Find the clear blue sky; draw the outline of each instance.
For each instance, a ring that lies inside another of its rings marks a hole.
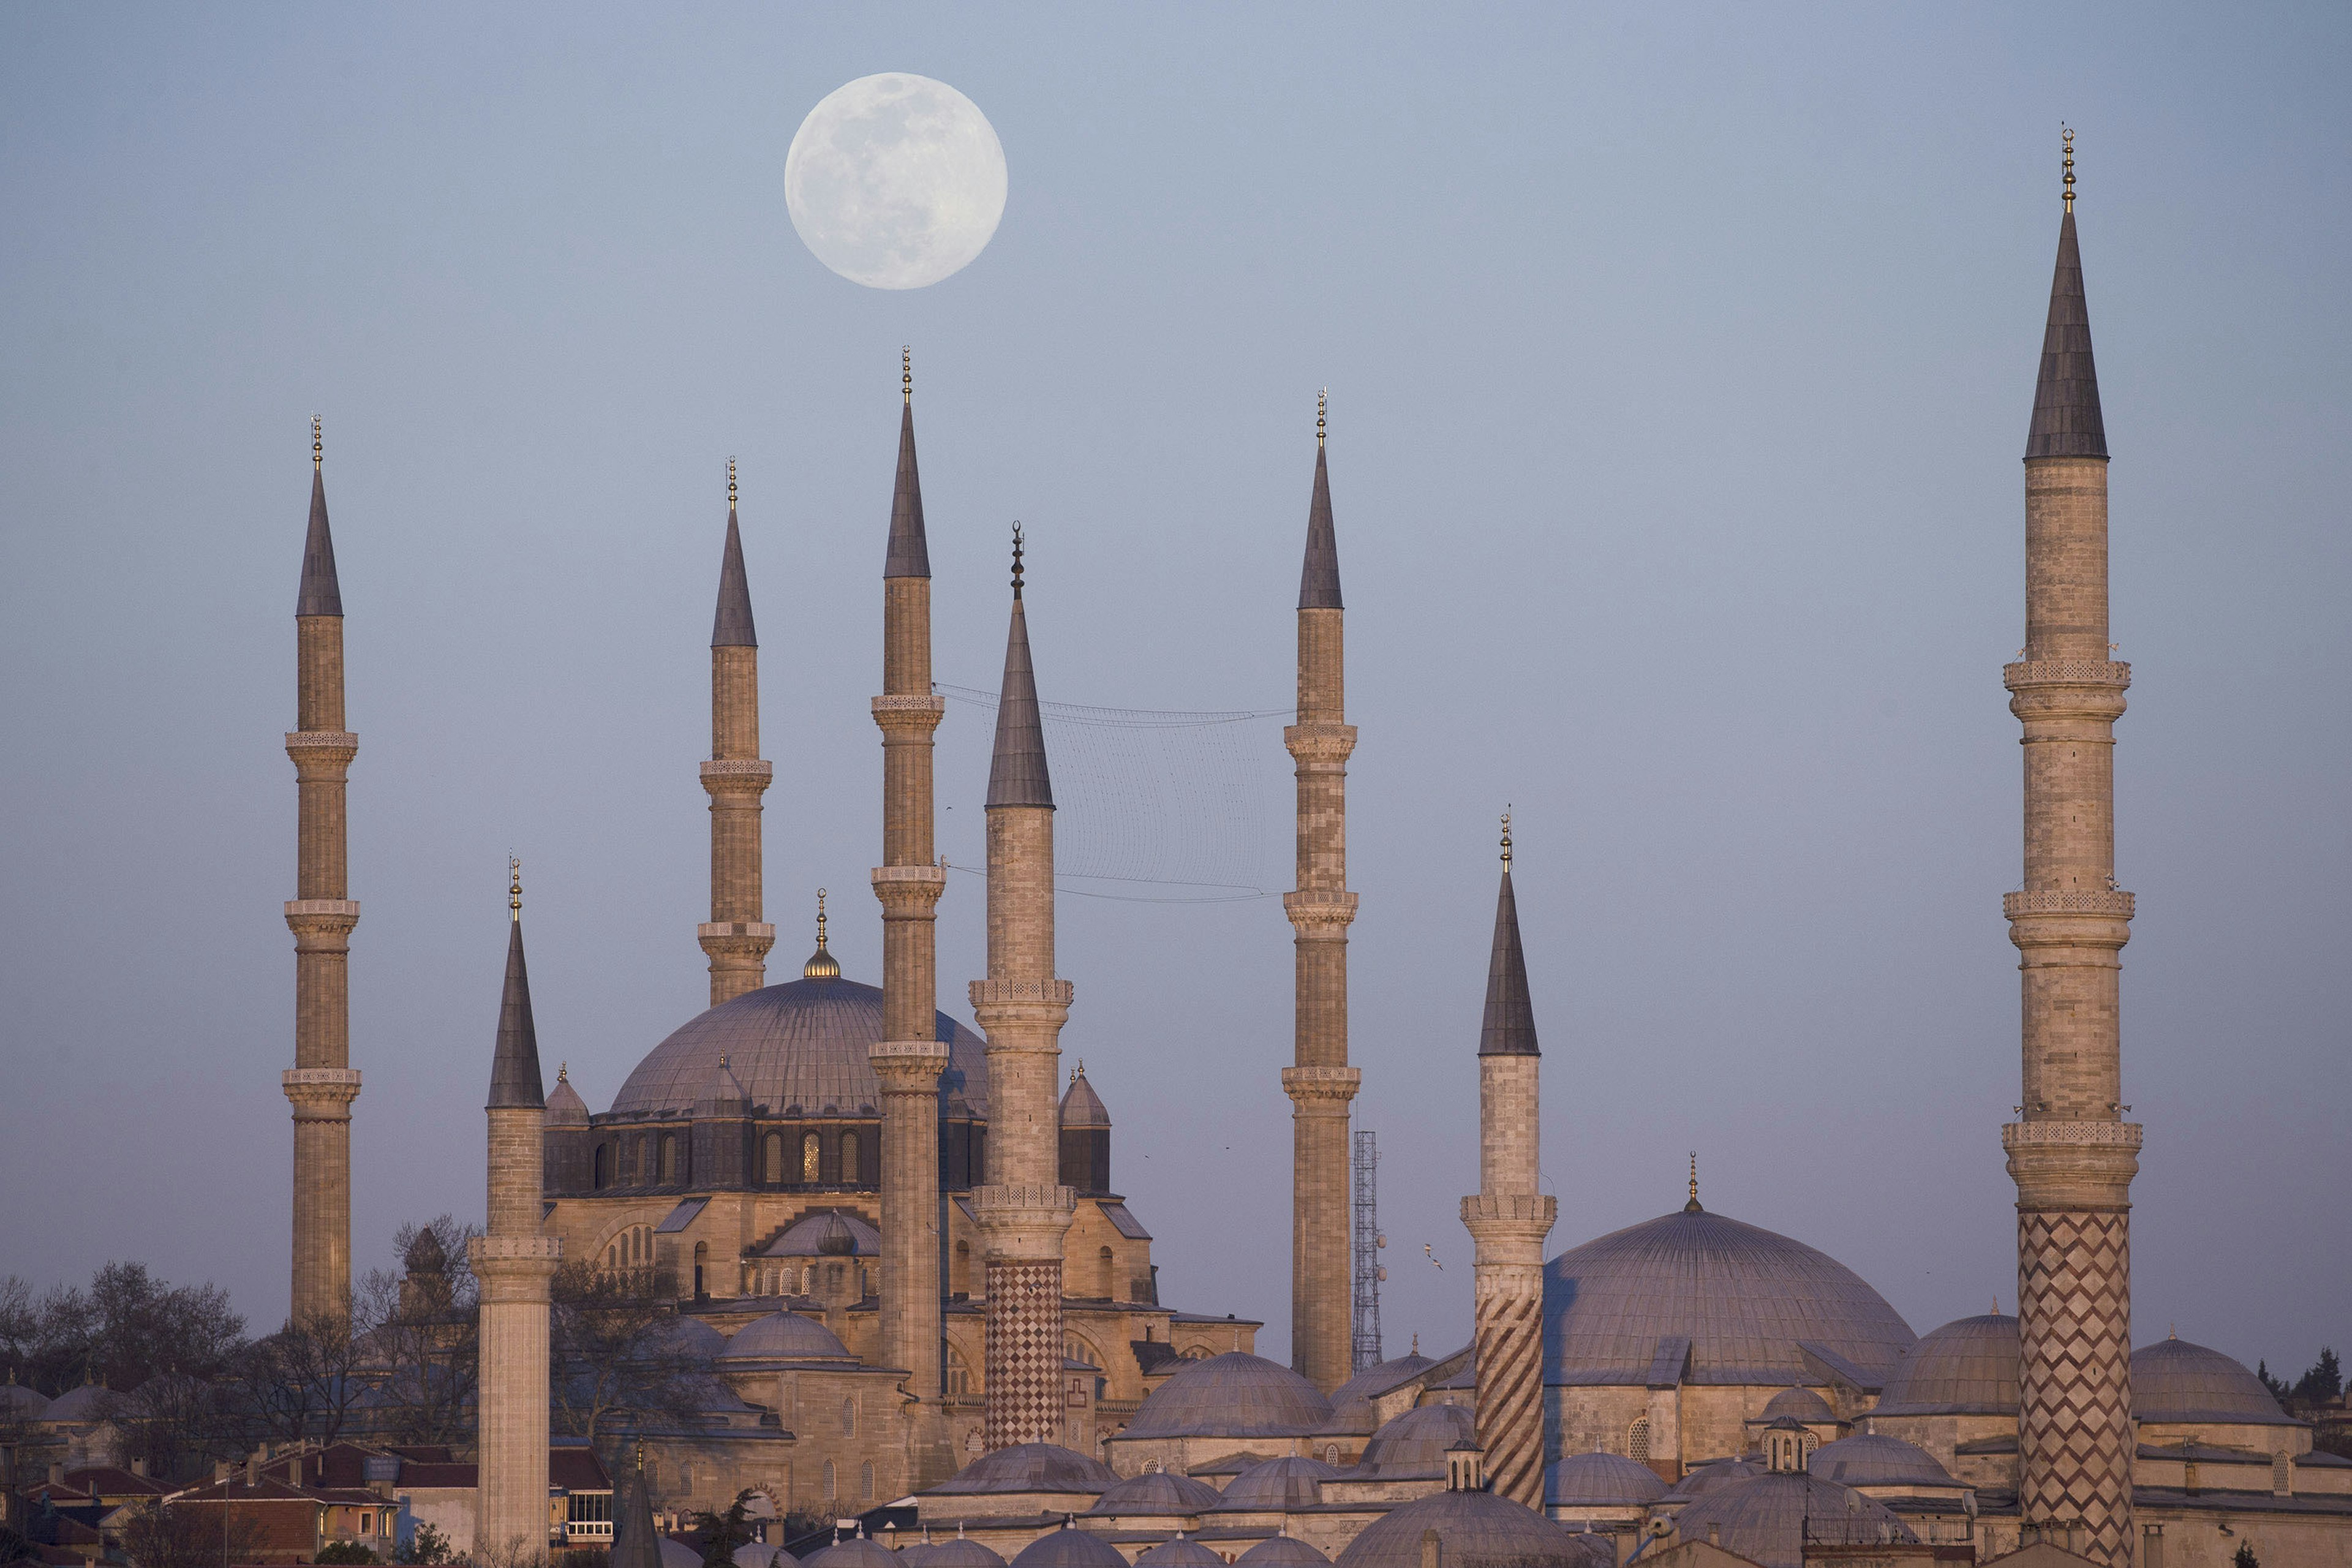
[[[226,1284],[257,1322],[284,1310],[291,1056],[292,610],[313,410],[324,415],[360,752],[351,794],[358,1253],[380,1266],[401,1220],[481,1205],[481,1101],[501,963],[504,853],[525,856],[540,1038],[600,1109],[639,1055],[701,1005],[708,631],[731,453],[763,646],[770,909],[792,933],[822,883],[851,976],[877,978],[877,611],[902,342],[914,343],[943,681],[992,687],[1002,646],[1004,524],[1028,522],[1038,680],[1049,700],[1154,709],[1286,705],[1316,387],[1333,389],[1332,471],[1349,616],[1355,1037],[1363,1121],[1383,1136],[1391,1345],[1466,1337],[1475,1066],[1498,807],[1514,803],[1560,1247],[1673,1207],[1696,1148],[1710,1205],[1816,1244],[1867,1277],[1919,1330],[2014,1296],[2013,1220],[1997,1133],[2018,1093],[2014,961],[1999,905],[2019,877],[2018,753],[1999,670],[2021,638],[2021,453],[2058,216],[2058,121],[2080,127],[2082,237],[2113,461],[2115,631],[2137,673],[2117,757],[2120,878],[2141,900],[2125,976],[2126,1094],[2148,1131],[2134,1227],[2138,1340],[2181,1335],[2294,1369],[2352,1335],[2343,1222],[2352,708],[2347,692],[2352,16],[2340,7],[2080,6],[888,8],[9,7],[0,30],[0,1269],[62,1280],[117,1257]],[[1062,967],[1079,994],[1067,1034],[1118,1120],[1117,1168],[1179,1307],[1260,1316],[1286,1345],[1290,933],[1270,900],[1204,908],[1066,903]],[[933,289],[873,293],[825,272],[790,228],[781,167],[801,116],[847,79],[896,68],[946,79],[989,114],[1008,152],[1012,196],[991,249]],[[959,879],[941,921],[942,1001],[982,970],[980,886]],[[984,790],[983,721],[952,710],[940,799],[971,814]]]

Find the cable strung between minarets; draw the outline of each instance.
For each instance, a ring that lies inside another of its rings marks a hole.
[[[1539,1193],[1539,1055],[1511,876],[1510,816],[1503,816],[1502,865],[1478,1056],[1480,1088],[1480,1192],[1462,1200],[1461,1215],[1475,1241],[1474,1328],[1476,1434],[1490,1489],[1541,1511],[1545,1460],[1542,1346],[1543,1243],[1556,1218],[1557,1198]]]
[[[1283,1088],[1294,1104],[1292,1365],[1326,1394],[1352,1375],[1349,1110],[1361,1073],[1349,1065],[1347,942],[1358,897],[1346,888],[1345,774],[1358,731],[1344,721],[1343,612],[1325,446],[1328,410],[1318,399],[1316,462],[1297,610],[1297,721],[1284,731],[1297,777],[1297,889],[1283,900],[1295,932],[1295,1060],[1282,1074]]]
[[[698,942],[709,959],[709,1001],[714,1006],[764,985],[764,960],[775,939],[774,927],[763,919],[762,796],[772,777],[772,764],[760,757],[758,649],[737,513],[738,494],[735,462],[728,464],[728,517],[711,645],[712,754],[700,767],[701,781],[709,796],[711,858],[709,921],[698,927]]]
[[[2023,1523],[2111,1568],[2127,1568],[2134,1556],[2128,1211],[2143,1129],[2125,1120],[2120,1096],[2119,961],[2136,904],[2114,878],[2113,723],[2123,712],[2130,667],[2112,658],[2108,627],[2107,455],[2075,229],[2072,132],[2068,131],[2058,251],[2025,460],[2027,631],[2024,657],[2003,671],[2012,710],[2023,726],[2024,879],[2003,904],[2021,958],[2023,1089],[2018,1120],[2002,1130],[2019,1216],[2020,1418],[2019,1505]]]
[[[298,897],[284,906],[284,919],[296,936],[296,1065],[280,1075],[295,1123],[289,1320],[301,1324],[348,1318],[351,1311],[351,1108],[361,1089],[361,1073],[349,1066],[348,941],[360,917],[360,904],[347,896],[346,782],[358,738],[345,727],[342,608],[323,484],[323,445],[320,420],[312,418],[313,480],[298,602],[298,729],[284,737],[298,775]]]
[[[1074,1213],[1074,1193],[1058,1182],[1058,1033],[1066,1017],[1074,989],[1055,974],[1054,805],[1023,603],[1022,534],[1014,530],[1013,600],[986,808],[988,979],[971,984],[971,999],[986,1039],[990,1096],[987,1184],[973,1191],[972,1203],[987,1247],[984,1328],[984,1443],[989,1451],[1023,1443],[1066,1443],[1061,1383],[1064,1239]]]
[[[936,912],[946,878],[934,855],[934,736],[945,702],[931,690],[930,579],[912,417],[910,351],[902,351],[902,414],[884,572],[883,692],[873,700],[872,711],[883,740],[883,863],[871,875],[883,916],[883,1037],[867,1054],[882,1087],[881,1247],[882,1363],[909,1373],[902,1386],[920,1402],[911,1410],[906,1491],[920,1490],[947,1479],[956,1468],[943,1409],[938,1085],[950,1048],[938,1036]]]

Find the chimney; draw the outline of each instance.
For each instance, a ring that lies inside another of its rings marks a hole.
[[[2143,1530],[2143,1546],[2138,1561],[2139,1568],[2164,1568],[2164,1555],[2163,1527],[2159,1524],[2147,1524]]]
[[[257,1451],[248,1457],[245,1466],[245,1484],[248,1489],[257,1487],[259,1479],[260,1456]]]
[[[1443,1551],[1440,1539],[1433,1527],[1423,1531],[1421,1542],[1420,1568],[1443,1568]]]
[[[1707,1543],[1712,1547],[1721,1548],[1721,1526],[1719,1522],[1709,1522],[1707,1529]]]
[[[143,1458],[134,1458],[131,1463],[131,1472],[135,1478],[146,1479],[148,1471],[148,1461]]]
[[[53,1461],[48,1468],[48,1481],[51,1486],[63,1487],[65,1475],[65,1464],[61,1461]]]

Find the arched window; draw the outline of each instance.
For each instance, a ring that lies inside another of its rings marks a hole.
[[[950,1275],[950,1294],[958,1298],[968,1299],[971,1290],[971,1248],[969,1241],[958,1240],[953,1250]]]
[[[636,1184],[650,1184],[654,1174],[649,1163],[651,1158],[650,1142],[648,1135],[640,1135],[632,1140],[631,1158],[629,1163],[630,1179]]]
[[[970,1365],[951,1343],[947,1351],[946,1392],[951,1397],[969,1397],[973,1392]]]
[[[803,1184],[814,1184],[820,1181],[821,1161],[821,1140],[817,1133],[812,1131],[804,1134],[802,1145],[801,1179]]]
[[[1328,1444],[1324,1455],[1324,1463],[1337,1468],[1339,1463],[1339,1449],[1336,1444]]]
[[[825,1500],[832,1501],[836,1498],[836,1480],[834,1461],[828,1460],[824,1462],[823,1472],[823,1489]]]
[[[677,1149],[675,1135],[664,1134],[659,1142],[659,1180],[662,1184],[675,1184],[677,1180]]]
[[[592,1181],[593,1189],[602,1190],[608,1185],[610,1178],[611,1145],[601,1143],[593,1151]]]
[[[1647,1464],[1650,1459],[1650,1422],[1645,1415],[1637,1418],[1631,1424],[1628,1436],[1628,1454],[1635,1461]]]
[[[842,1430],[845,1436],[855,1436],[856,1422],[856,1410],[855,1397],[844,1399],[841,1409]]]
[[[763,1158],[762,1179],[769,1184],[781,1184],[784,1178],[784,1162],[783,1141],[781,1133],[770,1132],[763,1141]]]
[[[698,1242],[694,1247],[692,1285],[694,1294],[698,1297],[706,1293],[707,1289],[705,1269],[708,1259],[708,1243]]]
[[[860,1495],[862,1500],[871,1500],[875,1495],[875,1472],[873,1464],[869,1461],[861,1464],[860,1478]]]
[[[1097,1289],[1095,1293],[1106,1300],[1116,1299],[1114,1278],[1115,1261],[1113,1250],[1107,1246],[1098,1249],[1097,1279]]]
[[[859,1179],[859,1138],[855,1131],[842,1133],[840,1143],[841,1167],[841,1182],[845,1184],[855,1184]]]

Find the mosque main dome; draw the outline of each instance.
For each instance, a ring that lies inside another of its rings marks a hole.
[[[756,1110],[773,1115],[877,1115],[881,1100],[879,1081],[867,1061],[867,1048],[883,1038],[882,991],[842,977],[805,978],[746,993],[698,1016],[656,1045],[633,1070],[612,1102],[611,1113],[622,1116],[691,1115],[700,1088],[722,1055]],[[935,1037],[950,1046],[950,1060],[940,1079],[942,1104],[978,1120],[987,1117],[987,1087],[984,1042],[944,1013],[938,1013]]]
[[[1806,1361],[1807,1348],[1825,1351],[1870,1376],[1884,1378],[1916,1339],[1906,1322],[1868,1284],[1827,1255],[1786,1237],[1698,1208],[1694,1206],[1598,1238],[1555,1257],[1547,1266],[1544,1307],[1547,1382],[1553,1384],[1615,1384],[1648,1383],[1653,1363],[1677,1340],[1687,1341],[1691,1383],[1784,1385],[1822,1381]]]

